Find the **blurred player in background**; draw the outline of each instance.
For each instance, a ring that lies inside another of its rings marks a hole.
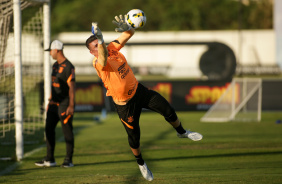
[[[47,156],[40,161],[36,162],[35,165],[40,166],[44,166],[49,167],[56,166],[54,155],[55,145],[55,130],[58,122],[61,122],[63,132],[66,144],[66,154],[62,167],[73,167],[72,158],[73,157],[74,143],[73,126],[72,124],[74,111],[75,101],[75,69],[71,62],[64,56],[63,49],[63,43],[55,39],[51,44],[49,48],[44,51],[50,51],[50,54],[54,60],[58,60],[53,64],[52,71],[52,86],[51,95],[49,99],[49,103],[47,107],[47,115],[45,128],[47,151]]]
[[[117,20],[112,22],[117,25],[116,32],[123,32],[117,39],[113,41],[106,47],[104,42],[102,33],[96,23],[92,23],[92,31],[93,35],[86,40],[86,45],[91,54],[95,56],[93,63],[98,75],[102,80],[107,91],[107,96],[112,96],[116,110],[122,123],[123,124],[128,135],[128,140],[129,144],[138,164],[140,170],[144,178],[149,181],[153,181],[153,174],[148,168],[142,157],[140,147],[140,132],[139,121],[142,109],[143,108],[149,109],[158,113],[164,116],[165,120],[171,124],[176,129],[178,137],[183,138],[189,138],[195,141],[202,140],[202,135],[196,132],[191,132],[184,129],[174,110],[165,98],[158,93],[145,87],[140,83],[136,79],[124,56],[119,51],[135,33],[135,30],[130,28],[125,22],[125,18],[121,15],[114,18]]]

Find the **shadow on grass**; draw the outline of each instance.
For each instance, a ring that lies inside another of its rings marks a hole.
[[[282,154],[281,152],[277,151],[268,152],[264,151],[266,152],[252,152],[236,153],[222,154],[206,155],[192,156],[172,157],[168,157],[151,159],[147,159],[147,160],[152,162],[165,161],[182,160],[193,159],[212,158],[233,157],[249,156],[266,155],[278,155]],[[99,166],[115,164],[121,164],[135,162],[134,160],[130,159],[125,159],[127,160],[111,161],[92,162],[84,163],[73,163],[75,164],[75,168],[79,167],[92,166],[97,166],[96,170]],[[125,175],[123,181],[123,183],[129,183],[131,184],[134,179],[134,183],[143,183],[147,180],[144,180],[137,166],[137,164],[135,168],[131,168],[136,170],[135,174],[129,175]],[[22,169],[17,170],[17,172],[13,172],[8,175],[13,175],[18,176],[23,175],[27,172],[35,172],[39,169],[44,169],[47,173],[49,169],[50,171],[61,166],[59,165],[55,167],[38,167],[34,166],[34,168]],[[217,168],[217,170],[221,170],[222,169],[226,170],[226,168]],[[150,165],[149,163],[150,168],[154,168],[151,163]],[[168,167],[168,171],[169,173],[169,169]],[[64,169],[66,168],[61,168]]]
[[[16,168],[17,167],[14,168],[14,165],[18,165],[16,160],[15,151],[15,131],[10,131],[8,135],[3,139],[1,140],[0,149],[1,150],[0,157],[7,157],[11,155],[12,155],[10,160],[0,160],[0,176],[4,174],[8,173]],[[44,147],[46,143],[45,144],[44,137],[44,128],[42,127],[36,131],[32,134],[24,134],[24,150],[25,154],[27,154],[33,150],[38,149],[36,148]],[[56,137],[58,137],[57,142],[64,141],[62,130],[61,126],[57,126],[56,131]],[[88,126],[84,125],[74,126],[74,135],[78,134],[78,132]],[[24,156],[24,160],[34,160],[34,157],[32,158]],[[3,144],[5,143],[5,139],[7,139],[7,140],[12,143],[7,144]],[[63,155],[59,156],[55,156],[59,158],[61,157],[64,158],[65,156],[66,155]],[[38,160],[40,160],[45,156],[41,156],[43,157],[38,158]],[[9,168],[13,168],[13,169],[9,169]]]
[[[280,151],[273,151],[271,152],[256,152],[238,153],[221,154],[207,155],[192,156],[174,157],[165,157],[157,159],[158,158],[151,159],[147,159],[148,161],[152,161],[156,162],[159,161],[178,160],[193,159],[212,158],[232,157],[250,156],[269,155],[277,155],[281,154],[282,156],[282,152]],[[91,163],[75,164],[77,166],[81,166],[96,165],[111,164],[124,163],[135,162],[135,160],[131,159],[129,160],[111,161],[99,162],[95,162]]]

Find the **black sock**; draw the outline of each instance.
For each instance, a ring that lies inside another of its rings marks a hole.
[[[181,134],[185,133],[186,131],[182,126],[181,121],[179,126],[175,128],[178,133]]]
[[[144,161],[142,157],[141,153],[137,156],[135,156],[136,160],[139,165],[144,165]]]

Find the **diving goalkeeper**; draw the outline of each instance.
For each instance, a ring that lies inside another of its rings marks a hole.
[[[137,81],[123,54],[119,52],[119,51],[135,33],[135,30],[130,28],[126,23],[124,16],[120,15],[121,16],[116,16],[113,22],[117,27],[114,31],[121,32],[121,35],[115,40],[109,43],[107,47],[103,39],[103,36],[101,31],[96,23],[92,23],[92,31],[93,35],[86,40],[86,46],[89,50],[91,54],[95,56],[93,61],[93,65],[107,90],[107,96],[111,96],[114,102],[115,107],[121,121],[128,135],[128,142],[133,154],[135,157],[142,175],[146,180],[151,181],[153,180],[153,175],[146,164],[141,155],[140,142],[140,131],[139,120],[143,108],[149,109],[158,113],[164,117],[166,121],[172,125],[177,132],[177,136],[181,138],[188,138],[194,141],[198,141],[202,139],[202,135],[196,132],[191,132],[184,129],[175,111],[165,98],[155,91],[149,89]]]

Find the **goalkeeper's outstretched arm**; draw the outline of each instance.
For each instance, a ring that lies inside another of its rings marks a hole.
[[[117,39],[122,46],[124,46],[130,38],[134,35],[135,31],[134,29],[130,29],[130,30],[123,32]]]
[[[111,21],[118,27],[114,29],[116,30],[114,31],[118,32],[122,32],[122,33],[117,39],[122,46],[124,46],[130,38],[134,35],[135,31],[135,30],[130,28],[127,24],[125,20],[125,14],[124,16],[122,15],[118,15],[120,16],[115,16],[115,20]]]
[[[97,22],[93,22],[92,25],[92,31],[93,35],[97,38],[98,42],[96,42],[90,43],[90,46],[88,46],[90,49],[90,53],[94,55],[98,59],[98,63],[102,65],[102,66],[106,66],[107,62],[108,53],[105,42],[104,43],[103,35],[101,31],[98,26],[98,24]]]

